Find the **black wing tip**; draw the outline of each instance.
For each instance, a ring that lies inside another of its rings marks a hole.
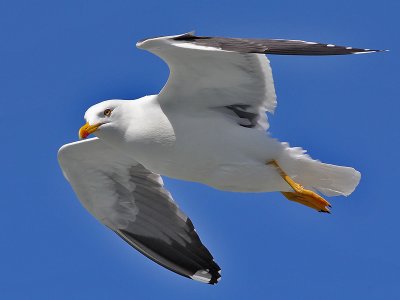
[[[212,256],[204,245],[202,245],[199,239],[200,246],[200,250],[208,257],[206,258],[197,257],[197,260],[193,261],[193,256],[189,257],[192,263],[198,266],[182,265],[178,262],[167,257],[166,260],[160,260],[149,252],[150,248],[144,244],[133,235],[129,231],[123,230],[112,230],[134,248],[144,255],[158,264],[173,272],[196,281],[213,285],[217,283],[222,278],[220,274],[221,270],[217,263],[214,261]],[[199,240],[198,236],[194,229],[192,222],[187,218],[187,223],[189,227],[193,228],[193,232]],[[169,260],[169,264],[165,262]]]
[[[271,47],[267,48],[263,54],[293,55],[317,56],[336,55],[361,54],[383,52],[387,52],[388,50],[373,49],[365,48],[360,48],[323,43],[302,41],[300,40],[269,40],[272,41]]]
[[[301,40],[279,39],[238,38],[213,37],[207,36],[196,36],[193,31],[184,34],[172,37],[172,39],[176,41],[185,41],[204,46],[214,47],[219,49],[237,52],[282,55],[308,55],[312,56],[327,55],[338,55],[359,54],[379,52],[386,52],[389,50],[367,49],[343,46],[316,42],[309,42]]]
[[[376,53],[388,52],[391,50],[384,49],[386,50],[374,49],[354,49],[354,52],[350,53],[353,54],[359,54]],[[348,46],[347,48],[349,48]]]
[[[191,278],[191,279],[199,282],[208,284],[213,285],[217,284],[220,281],[221,277],[221,270],[219,267],[211,270],[209,269],[204,270],[204,269],[199,270],[189,277]]]

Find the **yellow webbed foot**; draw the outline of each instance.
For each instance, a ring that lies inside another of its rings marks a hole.
[[[310,190],[305,189],[302,185],[298,184],[283,171],[275,160],[270,162],[267,162],[267,164],[274,165],[281,176],[289,185],[295,192],[280,192],[289,200],[294,201],[314,209],[320,212],[330,213],[329,207],[331,207],[330,203],[322,197],[316,193]]]

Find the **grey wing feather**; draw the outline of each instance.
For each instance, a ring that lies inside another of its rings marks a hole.
[[[220,268],[214,261],[212,256],[198,236],[190,219],[178,208],[171,195],[164,187],[160,176],[149,171],[140,164],[96,138],[80,142],[65,145],[60,150],[58,155],[60,164],[66,177],[71,184],[81,202],[97,219],[110,228],[133,247],[157,263],[176,273],[192,279],[211,284],[217,283],[220,276]]]
[[[386,50],[380,50],[366,49],[342,46],[314,42],[310,42],[298,40],[272,39],[237,38],[198,36],[189,33],[172,38],[177,41],[186,41],[201,46],[211,47],[223,50],[244,53],[276,54],[281,55],[338,55],[355,54],[377,52],[381,52]]]
[[[195,273],[204,270],[205,280],[208,280],[210,284],[218,283],[220,267],[214,262],[212,255],[201,242],[190,219],[180,210],[173,200],[169,192],[165,190],[159,180],[147,180],[142,179],[150,172],[141,165],[138,165],[131,168],[130,172],[132,180],[136,185],[135,191],[131,192],[125,189],[119,190],[116,192],[126,200],[131,193],[139,212],[134,222],[129,223],[124,229],[115,230],[116,233],[140,252],[161,265],[181,275],[192,278]],[[149,227],[158,233],[149,235],[148,231]]]

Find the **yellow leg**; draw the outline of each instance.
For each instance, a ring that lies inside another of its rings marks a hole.
[[[289,200],[294,201],[307,206],[316,210],[320,212],[330,213],[329,207],[331,207],[330,203],[316,193],[310,190],[305,189],[304,187],[297,183],[283,171],[277,162],[274,160],[266,163],[269,165],[273,165],[276,168],[280,175],[289,185],[295,192],[280,192]]]

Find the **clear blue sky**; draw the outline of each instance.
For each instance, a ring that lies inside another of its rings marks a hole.
[[[391,1],[294,1],[93,1],[17,1],[0,2],[0,88],[2,140],[1,144],[0,275],[0,299],[245,299],[399,299],[400,262],[399,217],[399,109],[399,1]],[[349,197],[329,198],[333,205],[333,215],[320,214],[284,199],[279,193],[259,194],[237,194],[221,192],[198,184],[166,179],[167,185],[182,209],[190,216],[203,240],[223,269],[223,280],[216,286],[203,285],[171,273],[142,256],[94,219],[80,204],[62,175],[56,159],[57,150],[61,145],[76,140],[86,108],[102,100],[113,98],[131,99],[158,92],[167,78],[168,68],[156,57],[135,48],[136,40],[153,36],[183,33],[194,29],[201,35],[303,39],[358,47],[392,49],[389,53],[338,57],[271,57],[278,98],[278,108],[271,120],[271,133],[277,138],[308,150],[313,157],[329,163],[352,166],[361,171],[363,177],[357,191]]]

